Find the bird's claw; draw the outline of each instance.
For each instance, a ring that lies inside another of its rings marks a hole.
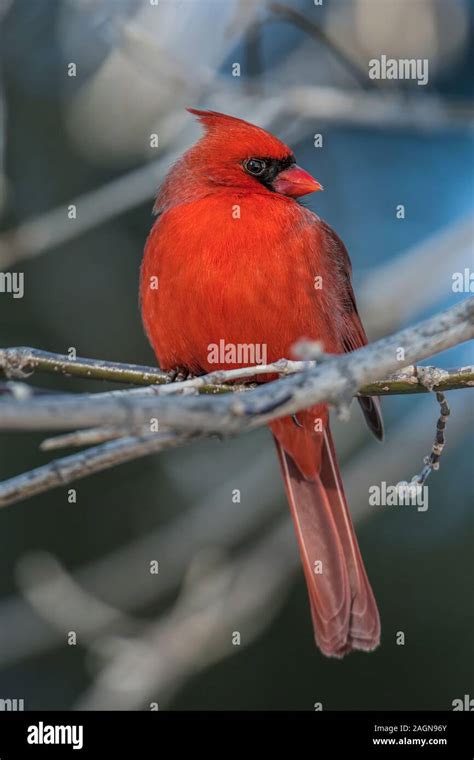
[[[190,372],[185,368],[180,367],[176,367],[167,373],[168,377],[167,381],[168,383],[181,382],[191,378]]]

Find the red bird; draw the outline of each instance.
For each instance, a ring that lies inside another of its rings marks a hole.
[[[302,337],[320,341],[326,352],[338,354],[356,349],[367,343],[351,284],[351,263],[344,244],[327,224],[297,202],[299,197],[323,188],[318,182],[296,164],[293,153],[284,143],[266,131],[243,120],[215,112],[189,109],[202,123],[206,134],[173,166],[160,189],[154,209],[158,216],[147,241],[141,273],[141,303],[144,326],[162,369],[179,369],[192,374],[252,365],[252,361],[226,361],[226,356],[209,355],[212,346],[265,346],[267,363],[291,355],[292,346]],[[306,576],[316,641],[324,655],[340,657],[353,650],[373,650],[379,643],[380,625],[377,607],[363,564],[346,501],[329,426],[327,405],[320,405],[271,423]],[[380,440],[384,434],[378,400],[363,397],[359,400],[369,427]]]

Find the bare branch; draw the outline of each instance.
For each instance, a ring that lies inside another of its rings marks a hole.
[[[182,445],[190,440],[190,436],[185,434],[174,435],[170,433],[166,435],[125,436],[125,431],[115,428],[91,428],[46,439],[40,446],[41,450],[54,450],[62,447],[87,445],[112,441],[77,454],[54,460],[48,464],[4,481],[0,483],[0,508],[49,490],[55,487],[64,486],[95,473],[171,447]],[[474,367],[463,368],[459,370],[441,370],[437,368],[412,366],[398,374],[396,380],[379,381],[363,388],[363,395],[370,393],[374,395],[405,394],[421,392],[427,393],[442,388],[446,390],[474,387]],[[429,470],[436,466],[432,463]],[[99,394],[106,397],[110,394]],[[193,439],[200,437],[194,434]]]
[[[351,397],[366,384],[375,382],[400,367],[399,350],[403,349],[404,362],[412,363],[472,338],[474,334],[474,298],[470,298],[427,320],[348,354],[327,356],[318,366],[304,373],[289,376],[260,386],[245,393],[210,396],[157,396],[153,398],[129,397],[103,398],[101,394],[79,397],[65,394],[58,398],[50,397],[21,401],[0,401],[0,430],[56,430],[99,426],[118,427],[135,431],[149,424],[151,419],[158,419],[161,428],[197,433],[208,432],[231,434],[261,426],[272,420],[324,402],[338,406],[348,403]],[[315,350],[311,344],[305,344],[304,353],[303,358],[312,358]],[[320,345],[315,353],[320,360]]]
[[[96,414],[95,419],[106,422],[108,426],[75,433],[49,440],[44,448],[103,439],[108,442],[75,455],[56,460],[44,466],[0,483],[0,506],[4,506],[105,469],[168,447],[183,444],[191,437],[217,431],[228,434],[262,425],[270,420],[320,402],[331,402],[336,405],[347,404],[354,393],[375,394],[441,391],[451,387],[473,387],[474,381],[472,367],[453,371],[434,368],[407,367],[393,379],[375,380],[369,385],[361,385],[361,381],[377,375],[396,364],[396,354],[402,344],[406,355],[424,356],[467,339],[473,335],[474,299],[470,299],[443,313],[418,325],[344,356],[321,356],[320,344],[304,343],[298,347],[304,355],[323,358],[321,366],[312,365],[299,375],[292,374],[295,369],[294,363],[284,362],[266,366],[265,371],[277,368],[289,376],[237,396],[191,397],[156,397],[157,386],[127,391],[114,391],[102,394],[85,394],[79,398],[64,394],[59,397],[29,398],[11,402],[0,402],[0,428],[15,429],[61,428],[71,425],[71,411],[76,425]],[[148,426],[159,405],[160,423],[164,420],[170,430],[174,426],[175,432],[149,434]],[[140,430],[140,435],[122,437],[129,429]],[[180,384],[206,382],[206,378],[195,378]],[[213,380],[225,378],[226,372],[214,374]],[[21,420],[21,424],[12,424],[12,420]],[[152,400],[146,397],[151,393],[156,396]]]
[[[95,473],[164,449],[183,444],[191,437],[185,434],[175,435],[170,433],[139,436],[130,436],[121,438],[73,455],[54,460],[48,464],[0,483],[0,508],[59,486],[64,486]]]
[[[395,374],[391,375],[385,380],[380,380],[362,387],[358,392],[357,396],[375,396],[404,395],[416,393],[427,393],[433,391],[446,391],[474,387],[474,366],[470,366],[447,370],[430,366],[420,366],[412,365]],[[69,447],[78,447],[100,443],[118,438],[127,433],[117,428],[97,427],[46,438],[40,445],[41,451],[54,450]],[[239,391],[244,392],[256,386],[252,385],[238,385],[232,386],[222,385],[225,391]],[[186,385],[191,391],[190,384],[200,381],[206,381],[204,377],[177,384],[171,387],[177,392],[182,390],[181,386]],[[158,388],[163,391],[166,387],[158,386],[152,386],[136,392],[132,391],[137,395],[147,395]],[[252,377],[261,367],[247,368]],[[310,365],[310,362],[287,362],[293,365]],[[130,391],[112,391],[111,394],[130,393]],[[202,388],[205,393],[208,384]],[[273,366],[277,365],[286,360],[281,360]],[[431,378],[430,382],[425,381],[427,377]],[[107,392],[101,397],[110,396]]]
[[[367,384],[359,391],[357,395],[377,395],[381,396],[392,395],[403,395],[417,393],[425,393],[433,391],[444,391],[468,388],[474,388],[474,366],[469,365],[465,367],[449,369],[442,369],[437,367],[412,365],[399,372],[389,376],[386,380],[382,380]]]
[[[9,377],[26,378],[35,373],[43,373],[68,377],[78,377],[85,380],[101,380],[148,387],[133,392],[137,396],[172,394],[195,389],[199,394],[249,391],[255,385],[249,384],[237,384],[236,380],[271,374],[282,376],[306,371],[316,366],[315,361],[296,361],[283,358],[271,364],[228,370],[220,370],[179,382],[169,383],[169,374],[155,367],[106,361],[81,357],[74,359],[64,355],[27,347],[0,348],[0,372]],[[407,367],[385,379],[367,385],[360,389],[359,395],[388,395],[405,393],[426,392],[427,388],[417,378],[415,367]],[[430,389],[447,390],[469,387],[473,380],[471,367],[444,370],[433,367],[429,368],[440,380]],[[19,382],[8,382],[0,386],[0,390],[16,398],[23,398],[29,395],[53,394],[52,391],[31,387]],[[101,398],[119,396],[123,391],[111,391],[101,394]],[[164,388],[149,387],[156,385]]]
[[[105,380],[121,383],[127,383],[139,385],[145,385],[168,382],[167,374],[155,367],[144,367],[132,364],[125,364],[92,359],[83,359],[79,357],[72,359],[68,356],[49,352],[27,347],[0,349],[0,370],[7,378],[23,379],[28,377],[35,372],[41,372],[54,375],[61,375],[86,379]]]

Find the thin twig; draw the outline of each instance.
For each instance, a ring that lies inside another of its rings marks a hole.
[[[401,481],[396,485],[405,498],[416,498],[422,491],[427,479],[433,470],[438,470],[441,456],[445,445],[445,433],[446,423],[450,413],[450,409],[444,394],[440,392],[436,392],[436,398],[440,406],[440,414],[438,419],[435,439],[430,454],[424,458],[424,465],[421,471],[413,476],[409,482],[405,481]],[[430,391],[436,379],[430,377],[428,372],[426,377],[420,376],[420,382],[424,383]]]
[[[440,406],[440,414],[437,421],[437,426],[435,439],[430,454],[424,459],[424,466],[420,472],[412,478],[411,482],[423,486],[431,472],[439,469],[440,459],[442,453],[446,442],[445,435],[446,422],[450,414],[450,409],[444,393],[436,392],[436,398]]]
[[[46,451],[57,450],[63,448],[89,446],[117,439],[125,435],[125,433],[117,429],[109,428],[93,428],[75,431],[74,432],[48,438],[42,441],[39,447],[41,451]]]

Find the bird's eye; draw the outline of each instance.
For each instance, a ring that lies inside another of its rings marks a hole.
[[[251,158],[244,162],[244,169],[250,174],[254,176],[261,176],[265,171],[267,167],[267,163],[263,159]]]

